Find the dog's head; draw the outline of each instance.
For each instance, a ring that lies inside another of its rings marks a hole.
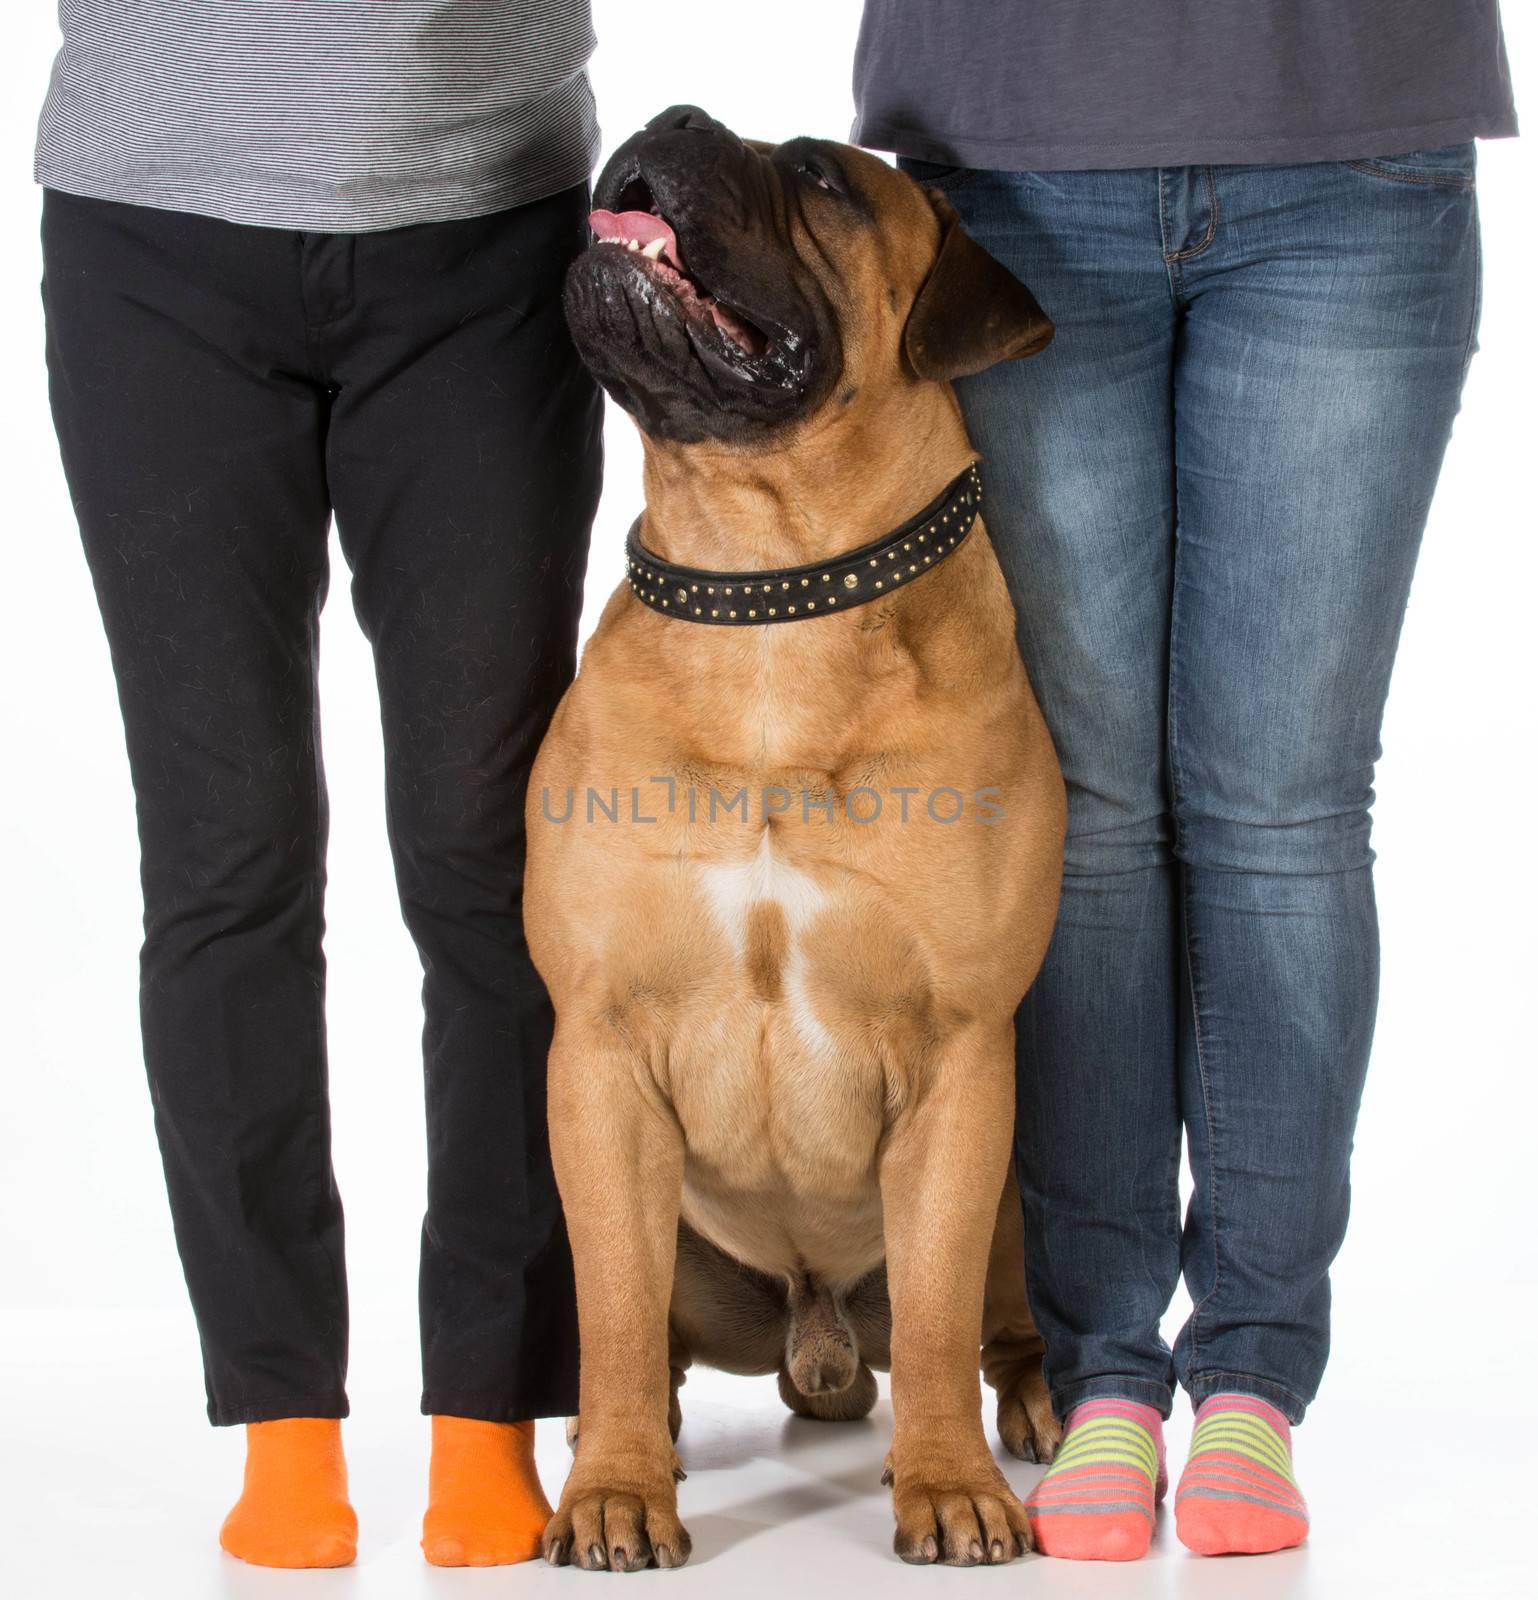
[[[592,224],[596,242],[572,266],[566,285],[567,316],[583,359],[648,437],[685,444],[705,440],[753,445],[875,387],[954,379],[1042,349],[1053,328],[1029,291],[965,232],[944,199],[873,156],[839,143],[801,137],[774,147],[743,140],[696,107],[675,107],[659,115],[617,151],[598,180]]]

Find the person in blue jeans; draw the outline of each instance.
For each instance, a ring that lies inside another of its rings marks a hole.
[[[1369,818],[1380,725],[1419,544],[1476,339],[1480,270],[1473,138],[1517,131],[1495,0],[1103,1],[1095,6],[968,0],[942,7],[867,0],[856,66],[857,141],[894,151],[1037,296],[1058,330],[1045,354],[967,380],[960,398],[989,477],[990,529],[1018,610],[1020,646],[1063,764],[1070,804],[1062,908],[1050,954],[1018,1018],[1018,1153],[1031,1296],[1065,1442],[1027,1506],[1041,1550],[1077,1558],[1128,1559],[1147,1550],[1165,1480],[1161,1431],[1177,1382],[1199,1407],[1192,1451],[1175,1497],[1178,1536],[1200,1553],[1276,1550],[1306,1537],[1307,1511],[1292,1472],[1290,1432],[1315,1395],[1329,1351],[1330,1266],[1346,1231],[1353,1132],[1371,1045],[1379,976]],[[1182,1272],[1194,1309],[1171,1352],[1159,1324]],[[1176,1182],[1184,1132],[1195,1192],[1182,1224]]]

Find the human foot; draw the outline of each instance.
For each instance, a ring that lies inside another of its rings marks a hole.
[[[1070,1559],[1120,1561],[1137,1559],[1147,1552],[1153,1531],[1155,1504],[1162,1499],[1167,1485],[1161,1418],[1152,1407],[1108,1396],[1080,1403],[1070,1414],[1052,1466],[1024,1503],[1037,1549],[1045,1555]]]
[[[1197,1411],[1190,1456],[1180,1479],[1175,1498],[1176,1532],[1182,1543],[1198,1554],[1266,1553],[1299,1545],[1307,1536],[1309,1524],[1306,1505],[1293,1476],[1290,1425],[1280,1412],[1262,1400],[1239,1394],[1218,1394],[1207,1399]]]
[[[350,1564],[356,1556],[357,1520],[347,1495],[347,1474],[338,1419],[297,1417],[248,1424],[243,1493],[221,1526],[220,1544],[229,1554],[254,1565],[281,1568],[341,1567]]]
[[[437,1566],[493,1566],[527,1561],[540,1553],[541,1536],[552,1512],[534,1467],[534,1422],[497,1423],[452,1416],[433,1416],[429,1501],[423,1524],[422,1548],[427,1562]]]

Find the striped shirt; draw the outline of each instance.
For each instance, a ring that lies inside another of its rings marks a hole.
[[[358,232],[483,214],[541,198],[588,179],[598,151],[598,129],[585,67],[595,42],[587,0],[60,0],[61,45],[41,117],[35,163],[38,182],[73,194],[220,217],[229,221],[319,231]]]

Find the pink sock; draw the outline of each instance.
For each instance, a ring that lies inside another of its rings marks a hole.
[[[1161,1419],[1153,1408],[1117,1397],[1089,1400],[1072,1409],[1055,1461],[1025,1503],[1037,1550],[1047,1555],[1071,1559],[1123,1561],[1139,1558],[1147,1552],[1154,1527],[1154,1508],[1167,1489]]]
[[[1198,1554],[1265,1553],[1298,1545],[1306,1538],[1309,1526],[1307,1508],[1293,1475],[1290,1426],[1285,1417],[1267,1402],[1241,1394],[1216,1394],[1197,1410],[1190,1456],[1177,1488],[1175,1502],[1177,1535],[1184,1544]]]

